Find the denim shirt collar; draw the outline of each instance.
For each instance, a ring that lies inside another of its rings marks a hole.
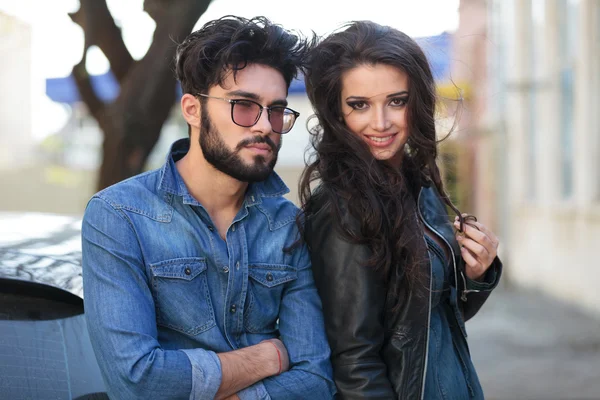
[[[176,167],[175,162],[183,157],[189,151],[190,143],[190,139],[184,138],[173,143],[168,154],[166,161],[160,171],[160,177],[157,189],[183,198],[185,204],[197,205],[202,206],[189,192],[180,174]],[[245,206],[251,206],[261,204],[264,198],[269,198],[280,197],[290,192],[289,189],[278,175],[273,171],[265,181],[253,183],[249,185],[245,198]]]

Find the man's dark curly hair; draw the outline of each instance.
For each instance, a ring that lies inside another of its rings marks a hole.
[[[234,16],[226,16],[207,23],[200,29],[190,34],[177,48],[175,59],[176,77],[180,81],[183,93],[197,94],[204,93],[213,85],[222,85],[230,72],[234,73],[234,79],[237,72],[249,64],[262,64],[273,68],[282,73],[288,88],[300,70],[307,53],[314,41],[303,38],[274,24],[265,17],[257,17],[250,19]]]

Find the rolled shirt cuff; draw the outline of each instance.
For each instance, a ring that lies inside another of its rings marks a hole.
[[[192,390],[190,394],[190,400],[213,400],[222,382],[222,373],[220,360],[215,352],[209,351],[202,349],[187,349],[182,350],[188,357],[192,367]]]

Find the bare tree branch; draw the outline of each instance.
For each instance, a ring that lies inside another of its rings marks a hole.
[[[117,102],[127,109],[135,109],[147,124],[160,121],[161,126],[167,117],[175,101],[176,85],[172,62],[175,54],[177,43],[183,40],[189,33],[210,4],[210,0],[145,0],[144,6],[147,11],[150,6],[153,17],[157,18],[157,22],[152,43],[146,54],[132,70],[131,78],[121,88],[121,95]],[[148,135],[147,131],[139,129],[128,129],[127,135]],[[131,138],[134,143],[152,143],[145,140]]]
[[[155,21],[160,20],[163,13],[165,9],[165,4],[160,0],[144,0],[144,11]]]
[[[106,187],[142,171],[149,155],[159,138],[163,126],[175,104],[176,86],[172,63],[177,46],[190,32],[210,3],[210,0],[144,0],[144,10],[157,22],[152,43],[145,56],[138,62],[134,61],[125,46],[120,31],[109,12],[105,0],[80,0],[80,9],[69,17],[85,31],[85,49],[81,60],[72,70],[81,98],[88,107],[91,114],[98,122],[104,134],[103,157],[99,173],[98,190]],[[97,45],[107,57],[120,86],[120,93],[113,102],[106,104],[95,94],[85,67],[86,54],[89,46]]]
[[[80,0],[80,9],[76,12],[69,15],[74,22],[81,26],[85,34],[85,45],[84,54],[88,50],[90,46],[96,45],[100,48],[107,58],[110,64],[112,71],[119,83],[123,82],[126,76],[134,63],[134,61],[125,44],[122,37],[120,28],[116,25],[112,16],[109,11],[105,0]]]
[[[101,99],[98,98],[92,86],[89,75],[85,67],[85,55],[84,58],[77,64],[73,68],[72,73],[81,99],[86,105],[91,115],[100,122],[103,112],[105,106]]]

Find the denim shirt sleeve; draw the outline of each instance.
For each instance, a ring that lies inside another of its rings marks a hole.
[[[102,199],[95,196],[89,203],[84,216],[82,230],[83,278],[85,301],[85,312],[91,341],[110,397],[117,399],[213,399],[220,385],[222,376],[220,361],[214,352],[202,349],[182,350],[168,350],[161,348],[157,338],[157,328],[153,298],[150,290],[142,253],[134,231],[126,215]]]
[[[290,369],[280,375],[268,378],[262,381],[271,399],[332,399],[336,391],[332,376],[332,370],[330,360],[330,350],[325,333],[321,302],[315,286],[308,252],[305,246],[295,251],[300,252],[298,274],[298,278],[290,283],[284,291],[280,307],[279,324],[280,338],[288,351],[290,362]],[[248,398],[269,398],[269,397],[244,397]]]
[[[238,397],[242,400],[270,400],[272,399],[267,392],[265,387],[261,381],[257,383],[248,387],[237,393]]]

